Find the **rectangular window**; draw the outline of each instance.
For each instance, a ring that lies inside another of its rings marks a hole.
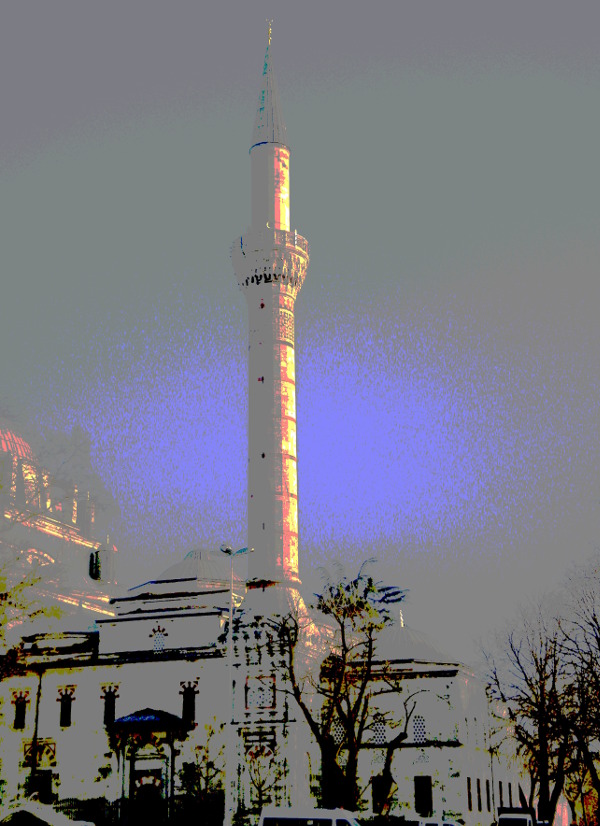
[[[502,781],[499,781],[499,803],[500,807],[504,807],[503,790],[503,786]]]
[[[478,811],[481,812],[482,810],[482,805],[481,786],[481,782],[479,778],[478,777],[476,781],[477,797],[477,803]]]
[[[60,696],[60,726],[64,728],[71,726],[72,720],[72,696],[65,693]]]
[[[509,803],[509,807],[513,807],[512,790],[512,785],[509,781],[508,785]]]
[[[196,710],[196,692],[195,687],[186,687],[183,689],[182,712],[182,717],[184,724],[187,728],[193,728],[195,724]]]
[[[487,812],[491,812],[491,794],[490,783],[489,779],[486,779],[486,804]]]
[[[472,791],[471,778],[467,776],[467,796],[468,810],[472,812]]]
[[[21,730],[25,728],[26,711],[27,701],[26,697],[17,697],[15,700],[15,713],[13,727],[16,730]]]
[[[415,812],[422,817],[430,817],[433,811],[432,788],[432,776],[414,776],[414,784]]]
[[[115,722],[116,702],[116,692],[113,690],[107,690],[104,697],[104,726],[110,726]]]
[[[245,692],[246,696],[245,701],[246,709],[274,709],[276,706],[276,694],[275,677],[268,675],[263,675],[255,677],[248,677],[246,680]]]

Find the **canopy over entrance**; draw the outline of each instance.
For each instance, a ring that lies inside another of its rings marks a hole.
[[[146,708],[114,720],[112,727],[115,732],[124,734],[138,732],[162,732],[169,733],[175,736],[185,736],[186,728],[182,718],[166,711]]]

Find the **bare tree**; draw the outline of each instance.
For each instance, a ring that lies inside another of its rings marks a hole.
[[[532,786],[530,793],[531,801],[535,782],[539,790],[538,817],[553,823],[559,797],[564,787],[567,756],[573,743],[564,723],[563,711],[565,676],[562,660],[560,628],[556,620],[548,618],[548,613],[541,603],[530,610],[522,612],[514,625],[496,636],[494,651],[484,651],[488,667],[488,688],[492,697],[500,702],[507,711],[518,746],[518,750],[529,770]]]
[[[584,565],[574,567],[567,578],[565,608],[559,623],[562,634],[562,654],[567,675],[567,686],[565,691],[564,714],[565,725],[575,739],[580,756],[589,776],[589,781],[600,799],[600,780],[597,764],[599,758],[598,745],[600,738],[600,557]]]
[[[7,654],[7,644],[6,633],[11,627],[41,616],[61,617],[61,610],[56,606],[42,605],[34,596],[34,588],[41,579],[35,570],[24,571],[15,561],[0,563],[0,653],[5,656],[0,658],[0,679],[11,674],[10,668],[14,666],[15,660],[15,649],[12,654]]]
[[[571,814],[571,820],[574,824],[578,822],[578,813],[581,811],[583,826],[588,826],[586,806],[586,800],[589,796],[592,787],[589,772],[582,757],[580,748],[575,748],[569,756],[564,789],[564,794],[570,808]]]
[[[225,747],[223,736],[225,725],[213,718],[213,722],[205,725],[205,737],[195,748],[195,761],[191,763],[184,763],[182,773],[182,786],[187,793],[199,800],[203,800],[211,793],[222,790],[223,786],[225,767]]]
[[[340,569],[336,581],[326,576],[322,593],[318,594],[314,609],[324,621],[321,631],[321,646],[326,645],[332,651],[321,663],[317,674],[314,669],[303,673],[302,620],[297,616],[290,615],[277,624],[277,632],[283,656],[282,666],[286,677],[287,692],[292,696],[300,709],[320,750],[321,756],[321,803],[327,807],[340,806],[352,810],[357,809],[364,790],[360,788],[358,778],[359,751],[371,744],[370,734],[376,721],[385,721],[388,730],[400,727],[400,731],[381,747],[386,750],[386,784],[391,774],[392,753],[406,738],[406,728],[414,707],[411,694],[405,701],[405,721],[393,720],[377,708],[376,698],[382,694],[402,691],[402,678],[377,658],[377,638],[392,619],[387,605],[404,599],[405,591],[376,582],[366,574],[364,564],[354,579],[347,578]],[[385,797],[390,793],[390,782]]]
[[[255,810],[260,812],[264,806],[272,802],[274,792],[286,773],[286,766],[281,760],[277,749],[273,750],[266,745],[262,744],[250,750],[247,755],[247,764],[248,775],[253,793]]]

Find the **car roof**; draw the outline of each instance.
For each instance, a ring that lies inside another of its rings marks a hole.
[[[312,808],[304,806],[296,807],[288,807],[266,806],[262,810],[261,816],[271,816],[297,818],[298,817],[337,817],[342,816],[355,818],[354,813],[340,808],[332,809]]]

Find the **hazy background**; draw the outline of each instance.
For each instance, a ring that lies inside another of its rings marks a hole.
[[[0,10],[0,333],[2,410],[22,423],[42,454],[44,429],[82,426],[90,435],[93,466],[122,508],[113,520],[123,582],[144,581],[196,546],[216,549],[222,540],[245,545],[246,471],[246,305],[233,276],[228,248],[250,222],[250,144],[266,41],[266,17],[274,17],[272,53],[291,149],[292,224],[311,242],[311,266],[297,305],[298,447],[302,575],[309,585],[323,561],[345,558],[350,572],[367,556],[377,556],[381,575],[411,590],[404,614],[409,624],[431,634],[443,649],[468,659],[474,655],[473,639],[509,618],[518,602],[556,586],[570,562],[585,559],[598,546],[600,337],[599,332],[600,107],[599,4],[595,3],[511,2],[329,2],[157,3],[141,0],[95,3],[22,1]]]

